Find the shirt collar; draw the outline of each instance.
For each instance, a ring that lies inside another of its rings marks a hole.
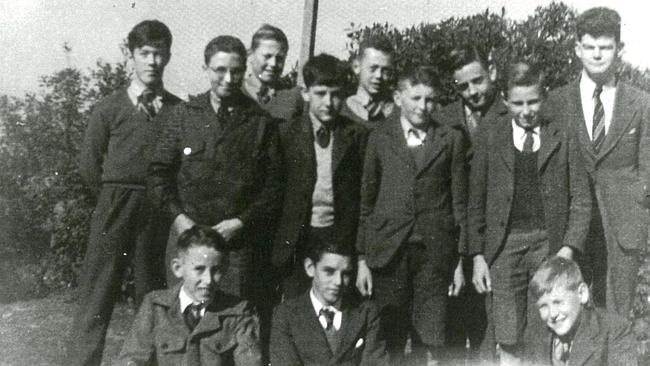
[[[309,117],[312,124],[314,134],[324,125],[320,120],[310,113],[309,112]],[[334,131],[335,125],[335,121],[330,121],[329,125],[325,126],[329,128],[330,132]]]
[[[250,70],[244,80],[244,87],[246,90],[252,97],[257,98],[257,97],[263,88],[266,88],[265,94],[271,97],[275,95],[275,89],[271,86],[267,85],[263,85],[263,84]]]
[[[597,86],[596,82],[591,79],[588,74],[584,69],[581,74],[580,83],[580,89],[582,93],[586,93],[585,95],[592,96]],[[615,79],[613,82],[609,82],[603,85],[603,92],[614,90],[616,88],[616,84]]]
[[[335,314],[337,313],[341,313],[341,311],[335,306],[325,306],[316,296],[314,292],[313,287],[309,292],[310,297],[312,305],[317,316],[319,315],[321,309],[325,308],[330,310],[334,312]]]
[[[405,137],[408,138],[408,131],[412,129],[418,132],[418,134],[422,140],[423,140],[427,133],[427,129],[423,129],[413,126],[405,117],[401,116],[400,117],[400,123]]]
[[[364,88],[360,86],[360,87],[357,88],[357,91],[355,95],[354,95],[358,102],[364,107],[369,104],[372,98],[369,94]]]
[[[526,134],[526,129],[518,125],[514,119],[512,119],[512,124],[513,132],[516,137],[524,138]],[[537,126],[532,129],[533,134],[538,135],[539,137],[540,129],[540,125],[538,124]]]

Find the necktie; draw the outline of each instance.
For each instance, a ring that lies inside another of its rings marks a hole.
[[[368,114],[368,121],[374,122],[379,120],[383,118],[382,108],[382,104],[378,101],[372,100],[371,99],[367,105],[366,103],[365,109],[367,110]]]
[[[189,327],[191,331],[197,326],[201,318],[201,308],[202,308],[200,304],[192,304],[187,306],[184,312],[184,319],[187,326]]]
[[[559,337],[555,337],[553,344],[553,366],[566,366],[569,359],[570,353],[570,342],[563,342]]]
[[[423,143],[418,131],[414,129],[409,129],[407,135],[407,144],[409,147],[413,147],[422,145]]]
[[[221,125],[226,124],[230,115],[230,113],[228,105],[223,99],[219,105],[217,112],[217,119]]]
[[[534,140],[533,136],[534,132],[532,129],[526,129],[525,132],[525,138],[523,146],[523,151],[521,152],[527,153],[531,153],[533,152]]]
[[[325,126],[322,126],[317,130],[316,134],[316,138],[318,145],[322,148],[327,148],[330,142],[330,133],[329,128]]]
[[[330,330],[334,327],[333,326],[334,317],[335,313],[329,309],[323,308],[319,311],[319,317],[322,316],[325,318],[326,322],[326,330]]]
[[[257,95],[258,102],[261,104],[266,104],[270,101],[271,97],[270,94],[270,90],[267,86],[262,86],[259,91]]]
[[[138,109],[145,113],[149,118],[153,118],[156,114],[156,110],[153,102],[156,97],[156,95],[154,91],[150,89],[145,89],[142,93],[138,98]]]
[[[594,110],[592,130],[592,144],[595,151],[598,152],[605,138],[605,119],[604,108],[601,101],[600,96],[602,92],[602,85],[597,85],[594,91],[594,95],[593,96],[595,104]]]

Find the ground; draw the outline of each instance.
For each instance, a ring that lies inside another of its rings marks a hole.
[[[0,366],[47,366],[60,364],[66,337],[70,330],[73,312],[76,307],[74,303],[75,292],[71,290],[46,298],[0,305]],[[103,365],[110,365],[117,355],[135,315],[133,307],[126,304],[121,303],[116,305],[112,320],[108,331]]]

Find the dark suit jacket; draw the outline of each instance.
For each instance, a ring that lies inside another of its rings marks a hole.
[[[607,313],[603,310],[584,308],[581,317],[581,321],[572,344],[568,363],[572,366],[637,366],[637,344],[629,322],[624,318],[612,313]],[[540,338],[527,349],[525,363],[537,366],[547,365],[552,366],[551,354],[552,350],[552,335],[550,331],[548,336]]]
[[[459,247],[463,247],[466,229],[467,166],[465,156],[469,143],[461,131],[434,121],[428,131],[424,145],[424,163],[418,168],[408,148],[399,119],[399,113],[393,113],[391,117],[371,132],[367,148],[362,184],[360,224],[357,241],[357,249],[360,256],[364,256],[370,268],[378,268],[387,265],[400,247],[413,232],[421,236],[438,268],[448,268],[456,257]]]
[[[252,234],[268,230],[266,223],[277,214],[281,192],[281,157],[277,127],[270,117],[250,98],[242,96],[236,99],[233,111],[227,121],[218,121],[209,99],[209,93],[205,93],[176,108],[174,112],[167,115],[166,125],[150,166],[148,184],[154,200],[172,219],[183,212],[197,223],[213,226],[223,220],[238,217],[244,224],[244,233]]]
[[[260,104],[260,107],[270,114],[274,118],[286,120],[294,119],[292,118],[302,115],[304,108],[304,102],[301,93],[301,89],[298,85],[289,89],[282,89],[276,90],[276,93],[273,98],[264,104]],[[254,100],[258,97],[255,96],[251,96],[246,88],[242,85],[241,90],[244,94]]]
[[[472,162],[470,181],[470,193],[468,215],[468,246],[470,255],[483,254],[490,265],[505,242],[513,203],[515,150],[512,138],[512,117],[505,111],[492,120],[481,125],[475,145],[475,155]],[[568,245],[578,250],[583,251],[589,226],[591,206],[587,175],[581,162],[577,146],[571,143],[564,125],[556,121],[542,120],[540,132],[541,146],[538,152],[537,164],[540,187],[543,199],[544,219],[548,233],[551,253],[557,252],[563,245]]]
[[[184,365],[187,360],[188,348],[192,347],[189,343],[198,341],[203,365],[226,366],[249,366],[262,365],[259,337],[259,326],[257,317],[248,303],[228,294],[218,292],[213,302],[207,307],[204,315],[194,330],[190,332],[180,311],[179,293],[181,284],[177,284],[174,288],[152,292],[146,296],[135,319],[131,330],[124,343],[116,364],[122,366],[152,365],[169,366]]]
[[[650,96],[643,92],[623,82],[618,82],[615,99],[613,116],[609,130],[599,152],[595,153],[585,125],[578,80],[551,93],[546,104],[545,112],[552,118],[571,127],[573,136],[579,141],[580,151],[589,175],[599,207],[607,240],[609,246],[619,245],[623,248],[645,250],[647,245],[648,213],[644,206],[650,179]]]
[[[312,207],[312,197],[317,177],[313,127],[309,116],[307,112],[292,120],[281,133],[281,144],[284,155],[284,200],[277,233],[273,246],[272,261],[275,266],[283,266],[292,258],[303,237],[303,230],[309,227]],[[368,131],[361,125],[339,115],[335,123],[332,151],[332,180],[334,196],[334,228],[336,241],[354,246],[358,224],[361,178],[364,154]]]
[[[457,126],[462,129],[466,136],[472,143],[474,142],[469,133],[467,126],[463,101],[459,97],[459,100],[445,106],[440,112],[436,113],[436,118],[442,122],[450,125],[451,126]],[[494,116],[502,112],[505,108],[502,97],[497,96],[491,106],[482,118],[481,123],[494,120]],[[468,154],[470,159],[473,149],[470,149]]]
[[[271,336],[270,351],[271,364],[283,366],[310,365],[337,365],[346,366],[359,365],[374,366],[388,365],[388,358],[385,348],[385,342],[379,339],[379,313],[377,307],[371,302],[344,301],[342,322],[340,330],[342,339],[339,348],[333,352],[329,348],[325,333],[315,312],[308,291],[305,295],[297,297],[279,305],[275,310],[273,317]]]

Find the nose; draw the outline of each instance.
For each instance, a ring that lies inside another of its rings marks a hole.
[[[478,94],[478,90],[476,86],[472,83],[469,83],[468,88],[469,94],[472,95],[476,95]]]
[[[330,106],[332,102],[332,97],[330,93],[326,93],[323,98],[323,102],[325,105]]]
[[[595,47],[594,50],[594,57],[599,59],[600,58],[602,57],[602,53],[600,48],[599,47]]]
[[[277,57],[270,57],[267,61],[267,63],[269,67],[273,67],[277,66]]]
[[[207,284],[207,285],[211,284],[213,280],[212,273],[209,271],[204,271],[201,276],[200,278],[202,283]]]
[[[340,287],[343,282],[343,274],[338,274],[336,275],[335,275],[333,280],[333,284]]]
[[[226,83],[230,83],[232,80],[232,75],[231,71],[227,71],[224,75],[224,80]]]
[[[531,111],[531,109],[529,105],[528,104],[524,104],[523,107],[522,113],[525,115],[529,115]]]

